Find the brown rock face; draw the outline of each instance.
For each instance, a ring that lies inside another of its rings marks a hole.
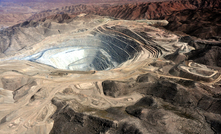
[[[216,36],[220,36],[221,34],[220,29],[221,23],[220,19],[221,13],[220,9],[221,5],[220,0],[182,0],[178,1],[172,1],[156,2],[148,3],[126,4],[113,6],[107,4],[102,6],[90,5],[79,5],[67,6],[60,9],[53,10],[40,12],[41,13],[36,14],[29,18],[31,20],[35,19],[36,20],[52,15],[59,13],[77,14],[81,13],[94,14],[105,16],[111,16],[117,18],[130,20],[149,19],[165,19],[170,22],[166,29],[173,31],[180,31],[190,35],[202,38],[210,38]]]
[[[203,9],[191,10],[189,9],[178,12],[177,11],[172,13],[171,15],[167,17],[167,19],[169,22],[169,23],[165,28],[172,31],[181,31],[187,34],[201,38],[209,38],[219,36],[221,36],[221,9],[215,9],[212,8],[208,9]]]
[[[162,19],[166,18],[166,16],[170,15],[175,11],[181,11],[187,9],[209,8],[219,8],[221,4],[220,5],[220,0],[197,0],[199,1],[191,0],[182,0],[178,1],[171,1],[157,2],[147,3],[127,4],[113,6],[111,5],[104,5],[100,7],[99,7],[95,5],[81,5],[67,6],[60,9],[53,10],[49,11],[45,11],[35,15],[30,18],[31,19],[38,19],[38,18],[43,16],[47,16],[48,13],[52,14],[55,13],[63,12],[68,13],[77,13],[81,12],[94,13],[99,15],[110,16],[117,18],[126,19]]]

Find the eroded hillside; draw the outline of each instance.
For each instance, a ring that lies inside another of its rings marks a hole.
[[[172,31],[180,31],[190,35],[202,38],[210,38],[216,36],[220,36],[220,19],[221,13],[220,15],[221,0],[179,0],[177,1],[152,2],[139,3],[135,4],[109,5],[107,4],[102,6],[92,5],[80,5],[66,6],[62,8],[54,10],[40,12],[40,13],[36,14],[29,18],[31,20],[35,19],[36,20],[53,15],[60,13],[65,13],[71,15],[76,15],[80,13],[95,14],[105,16],[110,16],[116,18],[124,19],[129,20],[138,20],[143,19],[158,20],[166,19],[171,23],[165,28]]]

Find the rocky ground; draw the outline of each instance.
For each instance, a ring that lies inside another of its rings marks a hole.
[[[83,11],[95,9],[95,6],[88,7],[80,4],[78,9],[65,7],[61,10],[65,13],[53,15],[56,11],[48,11],[47,15],[42,18],[37,17],[9,28],[0,31],[0,134],[7,134],[31,134],[35,133],[46,134],[66,134],[73,133],[82,134],[86,133],[127,134],[156,134],[160,133],[177,134],[201,133],[206,134],[221,133],[221,74],[220,41],[219,22],[219,0],[203,1],[189,1],[172,2],[159,2],[140,5],[127,5],[120,7],[106,7],[106,12],[101,12],[103,7],[90,13]],[[168,20],[136,20],[143,16],[158,16],[159,12],[150,12],[151,6],[157,5],[155,11],[165,11],[166,15],[160,14]],[[129,20],[125,20],[123,13],[127,11],[126,6],[135,7],[130,12],[130,17],[139,6],[143,12],[136,12],[140,17],[131,18],[127,16]],[[169,5],[169,9],[158,10]],[[114,13],[115,9],[123,12]],[[108,12],[113,14],[103,17]],[[208,33],[204,30],[211,29]],[[147,7],[145,11],[141,8]],[[194,27],[192,32],[190,26]]]
[[[45,13],[45,11],[48,12],[55,11],[61,9],[61,10],[67,7],[77,6],[77,4],[86,4],[87,6],[98,5],[99,8],[102,5],[116,5],[128,3],[133,3],[145,1],[146,0],[138,0],[134,1],[128,0],[43,0],[45,1],[39,0],[31,0],[33,1],[27,0],[1,0],[0,3],[0,29],[2,29],[21,23],[25,21],[34,15],[34,16],[38,16],[40,18],[50,15],[49,13]],[[152,2],[161,1],[163,0],[148,0],[148,2]],[[39,12],[40,12],[43,11],[45,15],[40,15]]]
[[[72,5],[66,2],[65,3],[63,2],[58,3],[54,2],[55,3],[43,1],[39,2],[35,1],[37,2],[31,1],[33,2],[28,1],[22,2],[24,1],[17,1],[19,0],[14,1],[10,0],[11,1],[5,1],[1,0],[0,3],[0,29],[3,29],[17,24],[21,23],[25,21],[30,17],[36,13],[40,12],[40,11],[57,8],[60,8],[66,5]]]
[[[38,20],[42,18],[51,16],[55,15],[59,13],[65,13],[71,15],[77,15],[80,13],[95,14],[105,16],[110,16],[116,18],[130,20],[140,20],[144,19],[157,20],[166,20],[170,22],[165,28],[171,31],[175,31],[179,33],[182,32],[194,36],[201,38],[206,38],[208,39],[216,36],[220,36],[220,25],[221,27],[220,18],[220,9],[221,5],[220,4],[220,0],[180,0],[178,1],[151,2],[144,2],[146,3],[138,2],[135,4],[112,5],[108,4],[103,5],[96,6],[98,5],[80,5],[66,6],[62,8],[54,10],[47,11],[43,11],[34,15],[29,18],[31,20]]]

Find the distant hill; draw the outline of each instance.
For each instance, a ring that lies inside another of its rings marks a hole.
[[[221,36],[220,28],[221,24],[221,0],[180,0],[178,1],[151,2],[139,2],[135,4],[109,5],[111,4],[99,5],[92,5],[88,4],[86,5],[82,4],[78,5],[66,6],[58,9],[43,11],[34,15],[29,18],[29,20],[36,20],[53,15],[67,13],[65,14],[76,15],[82,13],[93,14],[105,16],[109,16],[121,19],[133,20],[146,19],[165,19],[170,22],[166,29],[174,31],[180,31],[197,37],[204,38],[210,38],[216,36]]]

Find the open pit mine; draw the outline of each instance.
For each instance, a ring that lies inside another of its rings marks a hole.
[[[31,20],[0,30],[0,134],[156,134],[160,133],[171,134],[187,134],[191,133],[208,134],[221,133],[221,99],[220,52],[220,40],[205,40],[193,38],[189,36],[181,36],[161,28],[169,24],[167,20],[125,20],[85,13],[70,17],[66,14],[61,15],[62,21],[58,21],[52,17],[39,20]]]

